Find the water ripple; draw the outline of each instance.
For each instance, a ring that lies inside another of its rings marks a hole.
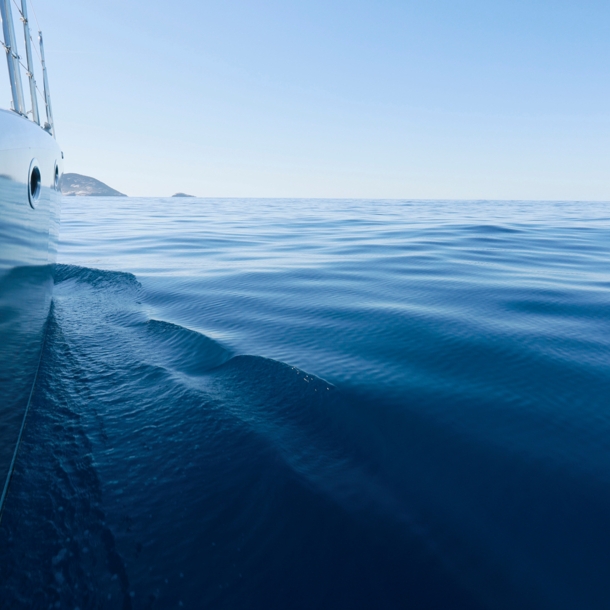
[[[15,607],[62,607],[357,608],[606,608],[610,593],[606,571],[610,561],[610,415],[610,281],[610,207],[607,203],[240,200],[71,200],[66,201],[52,315],[39,380],[0,533],[1,595]]]

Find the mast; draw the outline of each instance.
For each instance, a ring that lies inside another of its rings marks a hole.
[[[21,0],[22,14],[26,50],[27,64],[27,73],[29,80],[29,84],[32,108],[32,118],[35,123],[40,124],[38,105],[36,90],[36,83],[34,73],[34,68],[32,52],[31,41],[27,9],[27,0]]]
[[[4,44],[6,52],[13,103],[13,109],[18,113],[25,116],[26,114],[19,61],[20,58],[17,51],[10,0],[0,0],[0,11],[2,19],[3,32],[4,36]]]
[[[54,126],[48,80],[45,60],[43,40],[42,32],[39,30],[40,51],[43,76],[44,94],[46,109],[47,123],[45,127],[53,137],[55,137]]]

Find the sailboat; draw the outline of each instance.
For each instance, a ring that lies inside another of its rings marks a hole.
[[[19,444],[22,436],[40,360],[50,307],[60,210],[60,181],[63,169],[63,155],[56,139],[46,67],[42,32],[34,42],[30,29],[27,0],[21,0],[19,15],[13,14],[10,0],[0,0],[0,15],[2,20],[3,46],[6,52],[11,107],[0,111],[0,515],[4,506]],[[23,37],[18,41],[15,32],[15,19],[22,21]],[[24,94],[24,80],[29,88],[29,99],[27,103]],[[42,77],[42,91],[36,78],[37,74]],[[46,119],[41,118],[40,109],[43,105]]]

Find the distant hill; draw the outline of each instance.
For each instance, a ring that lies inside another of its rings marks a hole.
[[[180,192],[179,192],[171,196],[174,197],[193,197],[195,196],[184,193]]]
[[[60,185],[62,195],[69,196],[118,196],[125,197],[126,195],[108,186],[104,183],[94,178],[76,173],[65,173],[62,177]]]

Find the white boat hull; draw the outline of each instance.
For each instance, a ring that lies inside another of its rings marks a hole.
[[[56,258],[60,205],[58,179],[63,171],[62,153],[55,139],[36,124],[13,112],[0,110],[0,494],[3,493],[38,365],[51,300],[53,264]],[[39,171],[38,192],[32,196],[32,169],[34,165]]]

